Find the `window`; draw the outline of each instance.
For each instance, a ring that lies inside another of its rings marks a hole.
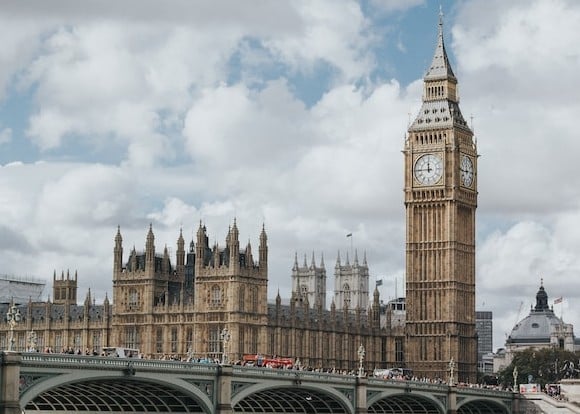
[[[93,351],[95,351],[100,352],[102,344],[101,343],[101,332],[99,331],[93,331],[92,336],[92,343]]]
[[[222,353],[221,344],[221,340],[220,335],[221,331],[218,326],[211,326],[209,329],[209,341],[208,346],[209,356],[213,358],[217,358],[221,357]]]
[[[139,300],[139,295],[136,289],[132,287],[129,291],[128,295],[127,304],[128,309],[134,309],[138,308]]]
[[[213,286],[211,290],[211,297],[210,302],[211,300],[211,306],[220,306],[222,302],[222,295],[221,290],[219,286]]]
[[[63,347],[62,340],[62,336],[60,332],[57,332],[55,335],[55,347],[54,351],[56,352],[60,352]]]
[[[138,336],[137,327],[135,326],[130,326],[132,327],[127,327],[125,331],[125,347],[130,348],[135,348],[135,349],[139,347],[138,340]]]
[[[343,286],[343,293],[344,307],[346,308],[350,308],[351,302],[351,292],[350,287],[346,282]]]
[[[79,331],[75,331],[74,334],[74,339],[73,337],[74,342],[73,347],[75,351],[80,350],[81,348],[81,332]]]
[[[244,286],[240,286],[238,294],[239,310],[242,312],[244,312],[245,308],[245,303],[244,305],[245,299],[245,290]]]
[[[158,353],[162,353],[163,351],[163,328],[159,327],[158,326],[156,333],[156,352]]]
[[[178,340],[178,336],[177,327],[172,327],[171,330],[171,352],[173,353],[177,353]]]
[[[194,352],[193,347],[193,332],[191,327],[188,327],[186,331],[186,348],[188,353],[192,353]]]
[[[258,288],[256,287],[255,286],[252,290],[252,310],[255,314],[256,313],[258,312]]]

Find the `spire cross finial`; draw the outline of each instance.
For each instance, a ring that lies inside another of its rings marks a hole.
[[[443,24],[443,17],[442,6],[440,2],[439,9],[439,25],[442,26]]]

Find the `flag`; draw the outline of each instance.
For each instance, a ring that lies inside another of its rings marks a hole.
[[[383,282],[383,280],[381,279],[377,280],[376,281],[376,286],[382,286]]]
[[[556,298],[554,301],[554,304],[558,304],[562,302],[563,300],[563,298],[562,297],[558,297],[560,298]]]
[[[345,236],[348,237],[352,237],[352,233],[349,233]]]

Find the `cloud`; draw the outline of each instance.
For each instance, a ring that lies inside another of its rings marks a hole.
[[[8,143],[12,140],[12,129],[10,128],[5,128],[1,130],[0,131],[0,145]]]
[[[472,113],[480,153],[478,182],[479,188],[478,225],[481,243],[478,247],[478,297],[493,309],[497,327],[494,345],[501,346],[505,338],[500,333],[509,332],[518,318],[526,317],[528,306],[535,303],[535,296],[542,276],[550,298],[568,295],[570,304],[580,301],[573,279],[580,269],[573,245],[577,238],[571,230],[578,220],[580,193],[572,178],[576,167],[570,155],[580,151],[580,145],[575,135],[575,114],[579,112],[580,82],[575,74],[580,70],[579,48],[576,43],[580,12],[576,3],[567,1],[497,2],[478,1],[465,2],[457,11],[456,23],[453,27],[453,48],[458,64],[456,72],[460,80],[463,113],[468,119]],[[569,311],[563,320],[579,325],[580,321]],[[525,305],[518,316],[517,308],[522,301]]]
[[[181,227],[187,240],[192,237],[200,220],[207,224],[212,239],[221,243],[235,216],[243,238],[255,244],[263,223],[270,239],[270,296],[289,291],[294,252],[323,254],[329,271],[338,253],[351,250],[345,234],[353,232],[353,248],[366,251],[372,274],[385,276],[386,296],[394,296],[394,279],[403,280],[404,264],[403,147],[408,118],[417,112],[423,88],[420,78],[406,85],[397,79],[375,80],[377,70],[399,63],[371,53],[389,30],[379,28],[392,14],[412,12],[430,5],[423,1],[372,2],[367,10],[355,2],[303,1],[255,3],[174,1],[171,8],[154,1],[91,1],[81,4],[59,0],[30,8],[26,2],[4,2],[0,30],[7,46],[0,51],[0,97],[7,106],[26,100],[26,146],[17,127],[2,120],[2,146],[7,165],[0,167],[0,230],[13,247],[0,249],[0,259],[13,274],[22,270],[49,278],[53,269],[78,268],[82,289],[91,286],[98,299],[110,288],[112,247],[117,225],[121,226],[126,249],[143,247],[149,223],[153,223],[158,248],[174,248]],[[460,85],[462,114],[472,120],[478,141],[478,303],[485,302],[496,313],[496,346],[517,318],[519,303],[524,301],[523,318],[543,276],[550,297],[569,296],[569,303],[580,300],[574,293],[574,276],[580,268],[577,257],[580,193],[574,179],[580,142],[575,135],[580,91],[577,31],[580,8],[572,1],[470,1],[457,3],[448,44]],[[40,150],[38,158],[25,152],[29,143]],[[430,42],[423,61],[433,56]],[[564,286],[572,286],[565,295],[557,292]],[[412,28],[401,27],[404,39]]]

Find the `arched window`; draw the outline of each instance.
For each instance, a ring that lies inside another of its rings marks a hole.
[[[245,290],[244,286],[240,286],[238,294],[239,309],[242,313],[245,309]]]
[[[345,307],[346,307],[350,308],[351,302],[351,290],[349,285],[347,284],[349,283],[345,283],[343,286],[343,295],[344,303]]]
[[[255,286],[252,290],[252,311],[254,312],[258,312],[258,288],[256,287]]]

